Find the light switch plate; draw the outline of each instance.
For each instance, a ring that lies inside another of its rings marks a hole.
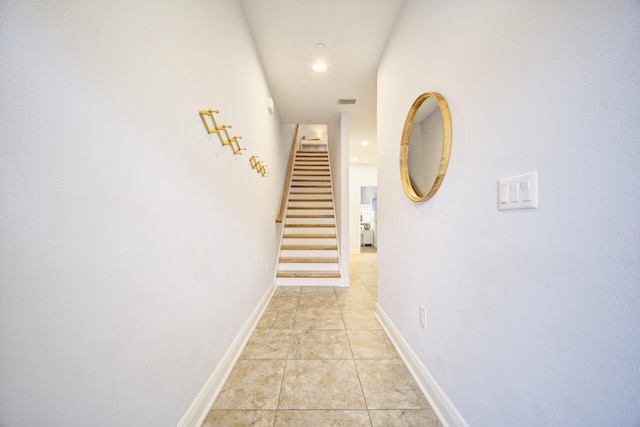
[[[498,180],[498,210],[528,209],[532,209],[538,208],[538,188],[537,171],[507,178],[502,178]]]

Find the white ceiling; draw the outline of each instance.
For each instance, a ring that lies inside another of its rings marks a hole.
[[[338,124],[341,111],[349,111],[350,141],[350,158],[358,157],[357,163],[377,163],[376,130],[376,75],[377,65],[404,0],[241,0],[250,27],[270,86],[276,109],[283,122],[304,124],[315,123]],[[311,67],[317,59],[324,59],[329,67],[325,73],[315,73]],[[338,98],[357,98],[357,104],[349,106],[342,106],[337,104]],[[320,42],[327,46],[321,50],[315,46]],[[362,141],[368,141],[370,145],[362,146]]]

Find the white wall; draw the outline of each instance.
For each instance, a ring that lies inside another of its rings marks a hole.
[[[503,0],[448,2],[408,0],[381,61],[378,78],[379,210],[379,304],[470,426],[640,426],[640,200],[637,196],[640,158],[640,14],[637,0],[618,0],[610,2]],[[414,99],[424,91],[441,91],[450,105],[453,127],[453,146],[448,172],[438,193],[427,203],[415,204],[404,195],[398,170],[399,143],[406,114]],[[497,179],[532,171],[539,172],[540,206],[537,210],[502,212],[496,211]],[[427,332],[418,326],[418,304],[427,306]]]
[[[265,111],[269,91],[240,6],[234,1],[55,1],[2,1],[0,20],[0,233],[0,425],[176,425],[272,282],[278,241],[272,212],[278,205],[290,141],[280,141],[280,120]],[[216,136],[207,136],[196,112],[204,108],[220,109],[220,122],[231,125],[247,150],[241,157],[220,145]],[[272,175],[263,179],[250,169],[248,158],[254,153],[267,163]]]
[[[331,171],[332,175],[337,230],[340,262],[340,272],[341,276],[340,281],[340,286],[349,286],[349,265],[348,261],[349,243],[349,193],[348,144],[349,122],[348,113],[342,112],[338,125],[328,125],[328,135],[329,141],[328,148],[330,156]]]
[[[349,253],[360,253],[360,198],[362,186],[377,186],[377,165],[373,164],[357,164],[351,163],[349,167]]]

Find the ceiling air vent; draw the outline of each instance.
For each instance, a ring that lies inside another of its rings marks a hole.
[[[340,98],[342,99],[338,99],[338,105],[355,105],[357,100],[354,98]]]

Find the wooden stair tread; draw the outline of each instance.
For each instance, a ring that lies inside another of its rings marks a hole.
[[[286,218],[334,218],[334,214],[288,214],[287,216],[286,214]]]
[[[296,159],[295,164],[297,166],[320,166],[329,167],[329,163],[328,161],[324,161],[312,159]]]
[[[280,250],[337,250],[337,245],[282,245]]]
[[[306,205],[304,206],[288,206],[288,209],[295,210],[332,210],[334,206],[310,206]]]
[[[331,228],[335,227],[335,224],[331,223],[332,224],[326,224],[322,223],[318,224],[308,223],[302,223],[298,224],[294,223],[291,224],[285,223],[285,228],[289,227],[294,228]]]
[[[297,171],[318,172],[326,172],[330,171],[330,170],[329,166],[314,166],[300,165],[296,165],[298,166],[294,166],[293,171]]]
[[[329,188],[331,187],[331,183],[330,181],[322,182],[309,182],[305,181],[303,182],[293,181],[291,184],[292,188],[294,186],[298,188],[301,187],[307,187],[312,188],[316,187],[323,188]]]
[[[283,234],[283,238],[336,238],[336,234],[306,234],[291,233],[287,234]]]
[[[280,269],[277,273],[277,277],[283,278],[287,277],[298,278],[340,278],[341,276],[339,272],[323,271],[280,271]]]
[[[289,198],[289,202],[331,202],[334,200],[331,198],[293,198],[295,199]]]
[[[333,193],[329,190],[314,191],[294,190],[289,193],[290,194],[303,194],[310,195],[327,194],[331,194]]]
[[[338,258],[318,257],[286,257],[284,258],[280,258],[279,261],[281,263],[338,263]]]

